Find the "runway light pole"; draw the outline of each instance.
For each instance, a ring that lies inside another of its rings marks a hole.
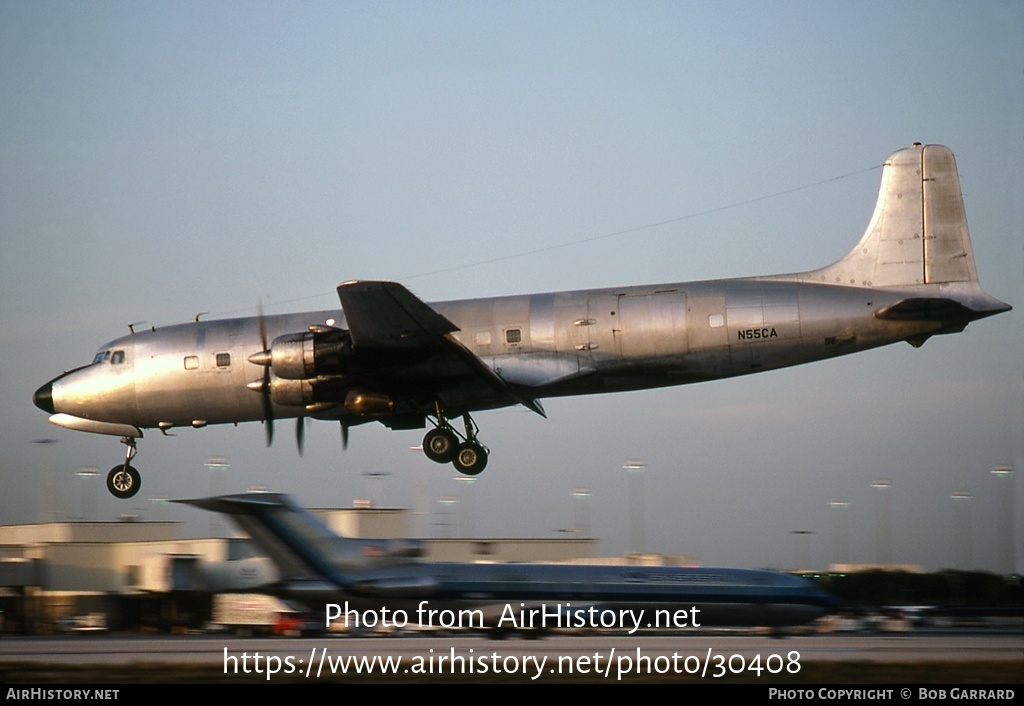
[[[475,538],[475,486],[476,476],[459,475],[452,478],[459,486],[459,524],[461,536],[468,538]]]
[[[643,487],[643,477],[646,467],[646,462],[638,458],[626,462],[622,467],[628,473],[629,491],[629,553],[634,554],[643,554],[645,547],[645,525]]]
[[[365,491],[371,507],[383,507],[383,480],[391,475],[391,473],[382,471],[369,471],[362,474],[366,482]]]
[[[973,542],[971,501],[973,497],[972,493],[968,491],[958,491],[951,494],[950,498],[953,502],[954,514],[954,526],[955,568],[962,570],[970,570],[972,562],[971,550]]]
[[[828,501],[828,505],[831,509],[832,517],[832,534],[833,564],[836,565],[849,563],[849,542],[848,511],[849,503],[845,499],[833,498]]]
[[[90,517],[94,515],[94,484],[90,479],[99,475],[98,469],[93,467],[84,467],[75,472],[80,481],[80,508],[81,521],[88,521]]]
[[[573,527],[576,532],[586,537],[591,537],[591,532],[589,506],[589,502],[591,494],[591,489],[584,487],[577,487],[572,490],[572,494],[574,509],[574,523]]]
[[[442,496],[438,501],[441,507],[438,520],[437,525],[441,527],[442,538],[453,538],[453,533],[452,528],[454,523],[452,519],[452,515],[455,507],[458,503],[458,498],[451,496]]]
[[[170,498],[164,494],[154,494],[149,497],[149,501],[154,505],[154,515],[157,515],[157,509],[161,506],[169,508]],[[155,521],[167,521],[158,519]],[[166,514],[161,512],[160,515],[164,515]]]
[[[41,523],[57,521],[56,498],[56,490],[53,478],[53,462],[47,462],[44,468],[37,467],[36,479],[37,483],[36,507],[37,521]],[[60,440],[53,438],[46,437],[34,439],[30,442],[42,448],[57,444]],[[42,464],[41,455],[37,455],[37,464]]]
[[[891,479],[876,479],[870,486],[877,491],[876,500],[876,564],[887,565],[892,563],[892,536],[890,495],[892,483]]]
[[[209,475],[209,480],[210,496],[215,496],[224,494],[225,482],[225,474],[229,467],[227,459],[223,457],[211,457],[203,464]],[[220,536],[222,526],[217,518],[220,517],[219,513],[211,513],[210,526],[211,537],[216,537]]]
[[[996,533],[997,567],[1000,574],[1007,575],[1014,574],[1014,551],[1013,516],[1014,504],[1013,467],[1009,465],[998,465],[991,470],[997,484]]]
[[[425,464],[419,463],[413,465],[415,471],[413,513],[415,526],[413,536],[423,538],[428,536],[429,528],[431,503],[426,473],[424,469]],[[409,447],[411,451],[422,452],[422,444]]]
[[[789,533],[794,536],[794,571],[798,573],[801,569],[805,570],[809,568],[801,550],[801,545],[805,540],[801,539],[816,533],[810,530],[791,530]],[[802,568],[801,564],[806,564]]]

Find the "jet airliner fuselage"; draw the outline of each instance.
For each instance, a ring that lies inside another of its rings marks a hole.
[[[595,624],[595,613],[611,618],[628,614],[633,620],[624,626],[631,634],[641,627],[789,626],[806,623],[838,609],[841,603],[804,578],[771,571],[715,567],[438,562],[420,560],[422,545],[414,540],[365,540],[337,536],[317,518],[284,495],[273,493],[248,494],[175,501],[224,514],[245,533],[271,562],[274,570],[256,569],[251,559],[225,563],[206,569],[202,581],[210,592],[227,590],[269,593],[301,602],[318,612],[335,608],[334,619],[343,611],[402,611],[421,625],[440,626],[436,613],[470,610],[480,618],[460,627],[502,629],[530,627],[623,627],[619,622]],[[656,614],[673,615],[682,622],[657,624]]]

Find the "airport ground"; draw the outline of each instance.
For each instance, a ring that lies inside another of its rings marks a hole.
[[[892,635],[806,635],[775,639],[769,636],[723,632],[719,634],[647,636],[550,636],[542,640],[509,639],[500,641],[473,635],[380,637],[240,638],[229,636],[123,636],[5,637],[0,640],[0,682],[33,684],[230,683],[320,683],[343,682],[404,683],[587,682],[660,682],[790,684],[1020,684],[1024,675],[1024,635],[1019,631],[924,630]]]

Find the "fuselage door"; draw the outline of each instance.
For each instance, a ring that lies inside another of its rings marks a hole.
[[[618,337],[619,348],[624,358],[633,359],[682,356],[689,351],[686,323],[686,293],[682,290],[674,289],[643,294],[623,294],[618,297],[619,332]]]

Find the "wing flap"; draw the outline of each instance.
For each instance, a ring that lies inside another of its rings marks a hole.
[[[459,356],[467,365],[471,369],[482,378],[495,390],[503,394],[541,416],[546,418],[546,413],[541,405],[539,400],[522,394],[505,380],[460,342],[450,335],[446,335],[445,338],[455,354]]]

